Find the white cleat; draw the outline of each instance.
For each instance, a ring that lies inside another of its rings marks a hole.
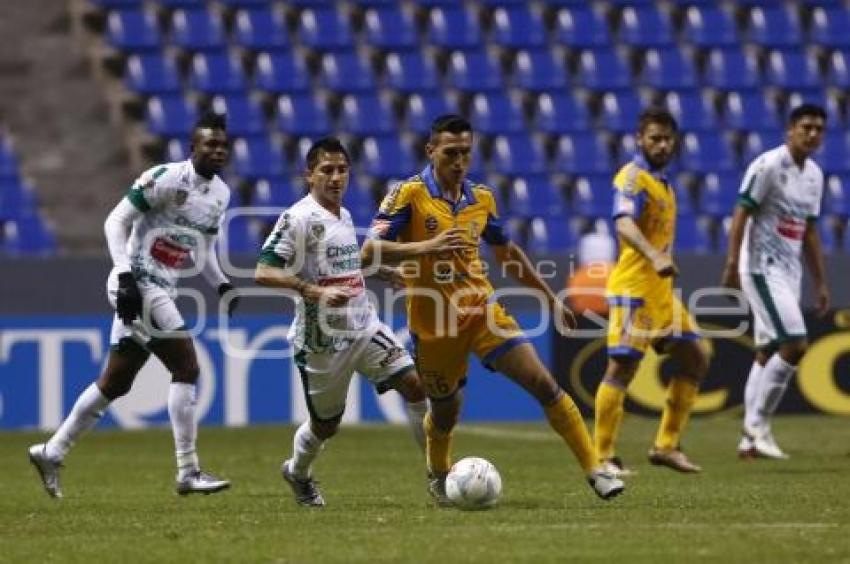
[[[59,471],[62,466],[62,462],[53,461],[46,456],[46,444],[34,444],[29,449],[29,459],[39,474],[45,491],[53,498],[63,498],[59,477]]]
[[[227,480],[220,479],[210,474],[200,471],[196,471],[176,481],[175,488],[177,493],[182,496],[194,493],[210,494],[225,490],[230,487],[230,482]]]
[[[758,457],[758,453],[756,451],[753,438],[745,431],[743,431],[737,449],[738,457],[743,460],[750,460]]]
[[[745,429],[745,435],[751,436],[752,448],[757,457],[779,460],[786,460],[790,458],[778,445],[773,437],[771,428],[767,426],[751,427]]]
[[[622,493],[625,487],[623,481],[618,478],[614,475],[601,469],[593,470],[587,477],[587,480],[598,496],[606,501]]]
[[[297,504],[306,507],[315,507],[320,508],[325,506],[325,501],[318,487],[318,482],[311,477],[303,478],[298,478],[290,469],[290,459],[283,461],[281,468],[281,474],[284,480],[291,488]]]
[[[632,477],[638,473],[634,470],[625,466],[620,458],[615,456],[610,458],[604,459],[601,462],[601,468],[603,471],[612,475],[616,478],[625,478]]]

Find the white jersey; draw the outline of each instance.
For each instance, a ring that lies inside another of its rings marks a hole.
[[[739,264],[741,274],[754,273],[758,274],[781,273],[791,281],[799,281],[803,275],[800,258],[803,238],[809,221],[819,218],[823,186],[823,174],[819,166],[811,159],[806,159],[802,170],[795,164],[786,144],[759,155],[748,167],[739,191],[739,204],[751,209],[752,213],[746,225]]]
[[[197,261],[197,250],[207,238],[216,236],[229,203],[230,191],[226,184],[217,176],[209,180],[196,173],[191,160],[155,166],[144,172],[134,183],[127,196],[130,202],[144,214],[141,219],[134,223],[127,245],[127,251],[135,278],[142,284],[153,284],[171,291],[175,287],[182,268],[188,259],[196,259],[196,267],[203,268]]]
[[[341,314],[320,312],[318,304],[298,298],[296,302],[296,315],[289,337],[296,349],[315,353],[340,351],[348,348],[358,335],[377,330],[379,323],[375,309],[368,297],[361,269],[360,250],[350,213],[342,207],[339,218],[320,205],[311,195],[307,195],[282,214],[263,246],[259,262],[292,270],[291,274],[306,282],[321,286],[340,286],[349,288],[353,294]]]

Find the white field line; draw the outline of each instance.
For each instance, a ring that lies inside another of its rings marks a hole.
[[[696,530],[700,529],[745,530],[759,529],[764,530],[798,530],[802,529],[813,530],[836,529],[840,527],[840,523],[794,522],[759,522],[737,523],[683,523],[670,522],[666,523],[630,523],[628,527],[630,530],[639,529],[655,530],[664,529]],[[527,525],[515,524],[488,525],[490,527],[501,531],[522,530],[527,528],[561,530],[586,529],[610,529],[611,525],[607,523],[593,523],[565,522],[545,524],[536,523]]]
[[[467,426],[461,424],[456,429],[456,433],[495,438],[501,438],[515,440],[522,440],[534,442],[556,442],[561,440],[559,436],[552,431],[544,431],[524,430],[508,429],[501,427],[493,427],[477,425]]]

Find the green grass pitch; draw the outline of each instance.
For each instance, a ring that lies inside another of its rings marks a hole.
[[[686,436],[686,451],[706,469],[700,476],[687,476],[651,466],[644,460],[658,421],[629,415],[624,422],[620,453],[639,474],[629,480],[624,495],[609,503],[595,498],[566,448],[545,424],[461,426],[455,441],[455,456],[478,455],[493,461],[501,472],[505,486],[500,506],[487,512],[468,512],[432,507],[426,492],[422,460],[405,427],[383,426],[346,427],[327,447],[315,468],[328,504],[320,510],[297,507],[277,470],[291,447],[292,427],[201,429],[199,447],[204,467],[233,480],[233,489],[217,495],[181,498],[173,493],[172,442],[168,428],[141,432],[97,431],[83,439],[67,459],[63,476],[64,500],[47,498],[26,458],[26,446],[45,435],[33,433],[2,433],[0,442],[0,562],[440,562],[625,562],[850,562],[850,432],[847,419],[818,416],[782,417],[775,424],[776,436],[793,458],[784,462],[741,462],[734,457],[739,419],[731,413],[693,420]]]

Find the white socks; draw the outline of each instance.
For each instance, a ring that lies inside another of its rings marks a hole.
[[[790,380],[796,372],[797,367],[788,363],[778,354],[774,354],[763,368],[761,377],[762,381],[757,407],[759,418],[764,421],[774,414],[784,394]]]
[[[426,444],[426,438],[424,428],[424,418],[427,412],[428,406],[427,399],[422,401],[413,403],[405,403],[408,417],[408,421],[415,440],[423,453],[425,452]]]
[[[78,397],[70,413],[46,444],[46,454],[49,459],[60,462],[79,438],[99,421],[110,402],[102,393],[94,382]]]
[[[758,362],[754,361],[747,379],[744,392],[744,404],[745,410],[744,423],[745,427],[750,429],[758,426],[761,421],[758,411],[758,401],[762,384],[762,376],[764,372],[764,368]]]
[[[178,471],[177,479],[179,480],[199,470],[199,463],[196,450],[197,422],[195,417],[196,399],[196,388],[195,384],[172,382],[169,387],[168,410],[171,421],[175,443],[175,448]]]
[[[314,435],[311,429],[309,420],[301,424],[295,434],[293,441],[293,456],[291,460],[290,470],[298,479],[305,479],[311,476],[312,472],[312,464],[322,449],[325,442]]]

